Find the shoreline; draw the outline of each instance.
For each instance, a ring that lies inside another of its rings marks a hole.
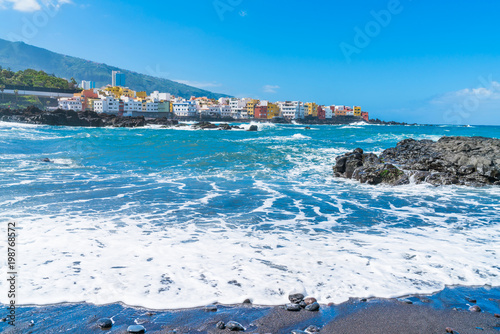
[[[226,118],[218,117],[179,117],[172,115],[168,117],[156,118],[147,118],[143,116],[132,117],[101,113],[96,113],[92,111],[78,111],[57,109],[53,111],[44,111],[34,107],[29,107],[25,109],[0,109],[0,121],[59,126],[96,127],[142,127],[152,124],[170,126],[174,126],[183,122],[200,122],[225,123],[246,123],[250,122],[261,123],[287,124],[314,125],[348,125],[362,122],[373,125],[419,125],[391,121],[387,122],[376,119],[367,122],[360,117],[356,116],[337,116],[331,119],[320,119],[308,118],[292,120],[288,120],[283,118],[275,119],[257,119],[253,118],[243,119],[235,119],[231,117]]]
[[[0,322],[0,332],[5,333],[60,333],[64,332],[81,333],[102,333],[103,329],[99,328],[97,321],[102,318],[112,318],[113,326],[105,333],[126,333],[128,326],[137,324],[143,326],[147,333],[220,333],[231,332],[227,329],[223,330],[216,328],[217,323],[235,321],[239,323],[250,333],[291,333],[295,330],[300,333],[310,326],[315,326],[323,333],[416,333],[446,333],[447,327],[455,333],[498,333],[500,329],[500,287],[478,287],[453,286],[431,295],[408,295],[397,298],[351,298],[344,303],[323,305],[315,312],[302,309],[298,312],[288,311],[282,305],[278,306],[255,305],[247,303],[228,305],[215,305],[216,309],[204,306],[186,309],[157,310],[141,307],[135,307],[117,303],[102,305],[96,305],[85,303],[64,303],[48,305],[21,305],[17,307],[15,328],[4,322]],[[480,312],[469,310],[474,305],[480,306]]]

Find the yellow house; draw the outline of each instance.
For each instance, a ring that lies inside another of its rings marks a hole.
[[[273,119],[271,118],[279,116],[280,112],[280,109],[278,105],[274,103],[269,102],[268,105],[268,119]]]
[[[104,90],[111,92],[114,96],[117,100],[118,99],[122,96],[125,96],[131,98],[135,98],[136,96],[136,92],[130,89],[125,87],[120,87],[116,86],[114,87],[106,87],[106,89]]]
[[[315,103],[314,103],[308,102],[310,103],[306,103],[305,105],[307,109],[306,112],[306,114],[313,117],[317,117],[318,115],[318,105]]]
[[[361,116],[361,107],[359,106],[354,106],[354,116]]]
[[[254,117],[255,106],[259,104],[260,102],[260,100],[253,99],[248,102],[247,103],[246,107],[248,116],[250,117]]]
[[[140,99],[146,99],[147,97],[147,93],[144,91],[140,91],[142,92],[136,92],[136,97]]]

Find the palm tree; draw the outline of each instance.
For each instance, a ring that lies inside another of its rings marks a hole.
[[[16,88],[14,91],[16,103],[16,108],[18,108],[18,94],[19,92]]]
[[[3,85],[0,85],[0,90],[2,94],[2,102],[4,99],[4,95],[5,85],[1,84]]]

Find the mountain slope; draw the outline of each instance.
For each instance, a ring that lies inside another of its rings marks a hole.
[[[111,83],[111,71],[120,71],[126,75],[126,83],[128,87],[137,91],[146,91],[149,93],[156,90],[169,93],[186,98],[193,96],[206,96],[210,98],[217,98],[229,96],[224,94],[214,93],[162,78],[159,78],[122,69],[105,64],[90,61],[78,58],[55,53],[45,49],[29,45],[22,42],[9,42],[0,38],[0,66],[14,70],[23,70],[29,68],[40,70],[68,79],[72,77],[78,82],[85,80],[96,81],[96,87],[104,86]]]

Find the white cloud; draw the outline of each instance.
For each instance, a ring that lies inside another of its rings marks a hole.
[[[466,103],[471,100],[475,100],[479,103],[489,102],[493,101],[500,100],[500,83],[492,80],[489,84],[489,87],[482,87],[469,89],[469,88],[443,94],[437,97],[430,101],[431,104],[440,105],[448,105],[451,103]]]
[[[201,82],[186,80],[174,80],[174,81],[187,85],[195,87],[204,89],[209,88],[219,87],[223,85],[222,84],[215,82]]]
[[[490,80],[482,80],[482,87],[473,88],[469,88],[448,92],[435,97],[429,100],[414,104],[406,108],[392,111],[392,113],[401,115],[398,120],[409,122],[445,124],[500,125],[500,83],[490,79]]]
[[[263,91],[266,93],[277,93],[277,90],[281,87],[277,85],[266,85],[264,86],[263,87]]]
[[[0,10],[12,9],[17,11],[26,12],[33,12],[41,10],[43,6],[47,6],[54,7],[58,9],[61,5],[71,3],[71,0],[0,0]]]

